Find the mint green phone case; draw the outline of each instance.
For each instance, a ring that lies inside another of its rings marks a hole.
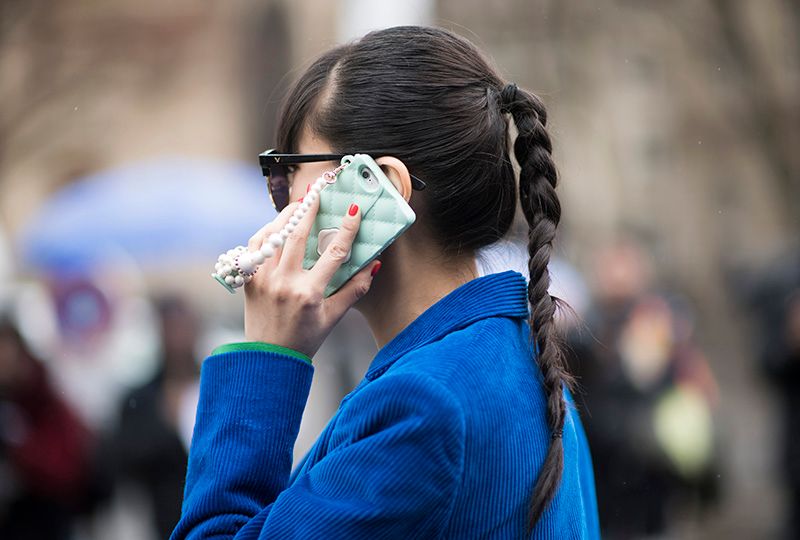
[[[307,242],[303,266],[306,270],[312,268],[328,243],[340,226],[351,203],[357,204],[361,211],[362,218],[359,230],[352,246],[349,260],[342,264],[327,286],[324,295],[329,296],[335,292],[351,277],[373,260],[415,221],[415,214],[374,160],[366,153],[343,157],[341,163],[350,163],[337,176],[335,182],[326,186],[320,193],[320,206]]]

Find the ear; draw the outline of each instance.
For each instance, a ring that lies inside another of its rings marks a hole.
[[[397,190],[407,202],[411,198],[412,189],[409,171],[403,162],[397,158],[390,156],[384,156],[374,160],[378,164]]]

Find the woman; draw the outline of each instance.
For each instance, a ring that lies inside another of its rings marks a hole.
[[[276,257],[268,258],[245,288],[245,335],[248,342],[220,347],[204,362],[197,419],[189,460],[183,514],[172,538],[594,538],[599,537],[591,462],[583,430],[564,384],[569,382],[553,324],[557,300],[548,295],[548,263],[560,211],[544,106],[535,95],[504,83],[470,42],[443,29],[406,26],[372,32],[356,42],[333,48],[312,64],[289,91],[279,126],[278,147],[282,152],[306,154],[351,153],[374,147],[373,157],[418,215],[416,223],[334,295],[324,299],[322,289],[346,255],[359,226],[360,210],[352,205],[335,239],[311,271],[301,270],[304,247],[319,201],[317,196]],[[314,370],[310,360],[330,330],[351,306],[363,313],[380,349],[361,383],[348,395],[303,462],[291,472],[291,456]],[[515,218],[517,181],[509,158],[509,112],[519,131],[514,147],[521,170],[519,185],[522,211],[529,224],[529,285],[521,274],[510,271],[477,277],[475,251],[502,239]],[[336,166],[335,160],[292,165],[290,200],[301,198],[318,176]],[[280,230],[298,205],[294,202],[249,240],[249,250],[257,251],[268,236]],[[428,184],[424,191],[412,190],[412,175]]]

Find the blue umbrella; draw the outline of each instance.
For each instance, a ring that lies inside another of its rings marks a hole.
[[[18,240],[24,265],[50,273],[78,274],[100,268],[122,255],[131,258],[145,268],[160,268],[180,266],[195,262],[207,262],[211,271],[219,253],[240,244],[244,245],[252,234],[277,215],[267,195],[266,183],[258,167],[237,163],[175,158],[138,163],[94,174],[70,184],[53,195],[22,230]]]

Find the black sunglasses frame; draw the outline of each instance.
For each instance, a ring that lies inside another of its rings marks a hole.
[[[391,152],[379,151],[366,151],[335,154],[288,154],[274,153],[274,149],[269,149],[259,155],[259,163],[263,174],[267,179],[269,195],[276,210],[281,211],[289,204],[288,185],[285,167],[293,164],[329,161],[340,161],[344,156],[359,153],[377,157],[391,154]],[[426,183],[414,175],[410,175],[412,188],[419,191],[425,189]],[[281,182],[280,177],[285,185],[278,186],[277,183]],[[281,172],[277,171],[278,168],[284,169]]]

